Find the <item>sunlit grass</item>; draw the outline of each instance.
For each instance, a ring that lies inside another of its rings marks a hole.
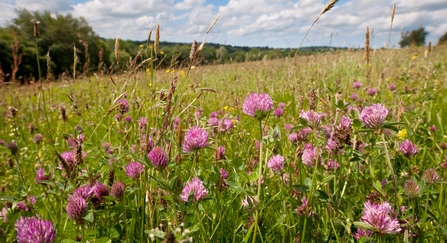
[[[440,242],[447,239],[445,211],[446,141],[444,134],[447,104],[444,93],[447,74],[446,49],[438,47],[425,59],[423,49],[381,50],[371,51],[371,78],[366,79],[367,68],[362,51],[333,52],[287,59],[215,66],[173,67],[163,70],[152,70],[149,66],[134,75],[94,76],[80,80],[43,83],[50,130],[46,124],[41,93],[38,85],[16,87],[12,85],[0,88],[0,111],[3,115],[0,121],[0,139],[4,148],[0,149],[1,197],[2,216],[6,216],[0,225],[4,232],[2,241],[13,242],[16,238],[15,221],[22,216],[35,216],[52,221],[56,231],[56,241],[81,239],[86,241],[139,242],[168,240],[203,242],[312,242],[355,242],[353,234],[359,229],[372,230],[371,240],[385,242]],[[77,223],[68,217],[66,206],[75,189],[83,185],[92,185],[96,180],[109,189],[118,180],[127,185],[123,199],[106,195],[100,203],[88,199],[88,213]],[[387,235],[361,220],[367,200],[373,203],[389,202],[395,213],[389,213],[390,218],[399,220],[400,232]],[[280,102],[284,103],[284,115],[277,117],[271,113],[260,121],[241,112],[245,97],[252,92],[268,94],[273,100],[275,110]],[[384,128],[377,130],[367,129],[359,119],[360,111],[371,104],[383,104],[389,111]],[[189,153],[183,151],[184,134],[193,125],[207,130],[209,146]],[[327,142],[343,115],[353,120],[348,134],[337,153],[327,151]],[[57,154],[80,148],[86,155],[72,177],[67,177],[66,171],[59,169],[61,161]],[[310,122],[300,118],[301,111],[311,109],[320,114],[325,113],[318,128],[314,125],[305,141],[291,142],[288,136],[309,126]],[[186,183],[197,176],[208,192],[206,198],[184,202],[180,195]],[[340,166],[336,171],[320,165],[310,168],[303,164],[302,154],[306,144],[316,147],[323,165],[334,159]],[[155,169],[146,154],[154,147],[161,147],[170,159],[165,169]],[[258,164],[266,165],[268,160],[278,153],[286,159],[283,173],[259,169]],[[137,161],[146,167],[140,178],[129,178],[126,174],[126,167],[130,161]],[[410,139],[419,150],[414,157],[409,158],[400,153],[399,142]],[[210,117],[213,112],[220,121],[230,119],[234,127],[224,132],[221,126],[210,126]],[[417,181],[420,190],[415,197],[409,197],[405,182],[409,180]],[[430,185],[423,173],[432,167],[440,178]],[[35,180],[36,172],[41,166],[50,179],[39,184]],[[13,140],[20,150],[15,156],[4,145]],[[70,146],[69,139],[76,139],[81,133],[86,137],[80,144]],[[167,128],[163,130],[167,104],[171,105]],[[123,111],[118,104],[120,99],[128,100],[128,111]],[[396,176],[396,191],[387,161],[388,157]],[[177,74],[178,79],[170,99],[171,82]],[[216,155],[219,146],[225,146],[225,157]],[[220,169],[228,170],[228,179],[221,179]],[[34,141],[36,133],[44,136],[41,144]],[[28,204],[28,211],[21,210],[19,202]],[[360,89],[352,88],[355,81],[363,83]],[[17,172],[17,163],[24,177],[24,183]],[[61,107],[66,110],[66,120],[62,120]],[[153,146],[146,146],[148,136],[152,138]],[[36,204],[30,203],[30,196],[36,197]],[[147,118],[147,126],[139,120]],[[260,135],[263,145],[259,147]],[[302,205],[308,199],[308,206]]]

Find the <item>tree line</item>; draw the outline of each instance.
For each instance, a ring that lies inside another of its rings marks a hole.
[[[71,15],[53,14],[49,11],[41,12],[31,12],[25,9],[19,9],[17,13],[17,17],[12,20],[10,25],[6,27],[0,27],[0,82],[20,81],[21,83],[38,80],[40,78],[50,80],[79,77],[97,73],[104,74],[119,73],[129,69],[132,60],[140,62],[149,57],[151,44],[146,41],[119,40],[120,61],[117,61],[114,52],[116,39],[101,38],[93,29],[83,17],[76,18]],[[289,57],[293,56],[296,50],[289,48],[281,48],[236,46],[207,43],[200,53],[199,59],[201,65],[230,63]],[[160,41],[159,54],[157,60],[159,68],[181,67],[187,64],[191,47],[191,43],[177,43]],[[320,47],[304,47],[300,49],[300,55],[312,54],[337,49],[325,46]],[[425,42],[425,31],[415,33],[409,32],[401,38],[410,40],[404,43],[412,43],[411,38],[415,36],[419,38],[417,43],[420,43],[421,34]]]
[[[10,25],[6,27],[0,27],[0,82],[17,81],[23,82],[35,81],[41,78],[49,80],[68,78],[73,78],[94,73],[100,73],[104,74],[117,73],[128,69],[132,60],[137,56],[138,61],[142,61],[150,56],[150,50],[151,46],[147,41],[119,40],[120,61],[117,61],[114,52],[116,39],[105,39],[96,34],[92,28],[83,17],[76,18],[71,15],[53,14],[49,11],[41,12],[31,12],[25,9],[19,9],[17,13],[17,17],[12,20]],[[295,50],[288,48],[277,49],[266,47],[243,47],[210,43],[206,43],[200,54],[199,60],[201,65],[216,64],[251,61],[266,59],[282,58],[294,55]],[[192,43],[177,43],[161,41],[159,47],[158,66],[162,68],[179,67],[187,64]],[[306,47],[301,49],[300,54],[306,54],[327,51],[332,48],[326,47]]]

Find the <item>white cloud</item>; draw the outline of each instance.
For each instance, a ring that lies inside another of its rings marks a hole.
[[[63,11],[72,10],[72,8],[69,0],[48,0],[44,1],[28,0],[16,0],[15,3],[17,7],[21,8],[25,8],[29,10],[30,11],[41,11],[46,10],[54,12],[59,12]]]
[[[175,4],[175,6],[174,7],[179,10],[188,10],[193,9],[204,4],[207,1],[205,0],[183,0],[185,1]]]
[[[0,3],[0,25],[7,25],[12,19],[16,17],[15,8],[15,6],[11,3],[5,2],[7,3]]]
[[[205,0],[84,0],[84,3],[72,4],[73,0],[50,0],[46,1],[26,0],[0,0],[0,24],[4,25],[15,16],[14,8],[25,7],[30,10],[42,11],[46,9],[63,14],[70,13],[77,17],[83,16],[101,37],[112,38],[118,35],[124,39],[144,40],[149,30],[154,29],[160,22],[162,39],[167,41],[184,42],[202,39],[206,30],[217,15],[221,16],[211,32],[207,37],[207,41],[236,45],[285,47],[298,45],[314,20],[328,0],[243,0],[213,1],[214,5]],[[318,20],[305,40],[304,45],[328,45],[332,33],[332,46],[363,46],[366,26],[373,30],[374,36],[372,46],[379,46],[388,41],[391,11],[393,2],[388,0],[349,0],[343,3],[338,3]],[[418,28],[421,20],[428,33],[427,40],[434,42],[447,31],[445,20],[447,13],[447,5],[444,0],[395,0],[397,6],[391,36],[392,42],[396,45],[400,38],[400,33]]]

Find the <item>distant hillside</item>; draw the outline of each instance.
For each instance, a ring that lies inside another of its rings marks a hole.
[[[239,62],[254,61],[265,59],[272,59],[290,57],[294,55],[297,49],[285,48],[274,48],[266,46],[253,47],[225,45],[214,43],[206,43],[201,53],[202,64],[218,64]],[[182,43],[162,41],[160,44],[160,50],[164,55],[166,63],[163,63],[162,66],[171,65],[174,57],[176,61],[175,65],[185,65],[188,59],[192,43]],[[122,46],[120,41],[120,47],[133,56],[139,51],[139,48],[147,48],[147,41],[139,41],[125,40]],[[325,46],[313,46],[311,47],[303,47],[299,50],[301,55],[306,55],[328,51],[345,50],[348,48],[337,48]],[[115,39],[104,39],[105,42],[109,44],[110,49],[114,49]]]

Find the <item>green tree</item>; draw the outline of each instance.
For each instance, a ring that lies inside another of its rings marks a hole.
[[[425,45],[425,38],[428,34],[422,26],[420,26],[417,30],[413,30],[409,32],[408,31],[406,32],[401,33],[401,40],[399,43],[400,47],[402,48],[408,46],[420,46]]]
[[[39,28],[39,35],[37,41],[39,60],[41,65],[42,73],[46,73],[46,53],[50,51],[52,73],[57,77],[64,72],[67,74],[73,72],[74,52],[74,47],[76,47],[78,64],[77,67],[77,73],[81,72],[86,74],[97,69],[100,60],[99,55],[101,49],[104,56],[108,56],[110,51],[105,42],[99,38],[84,18],[74,18],[71,14],[65,15],[57,14],[53,15],[47,11],[42,13],[38,12],[30,12],[25,9],[18,10],[18,17],[13,20],[13,24],[19,31],[20,36],[21,50],[34,48],[34,37],[32,20],[36,20],[40,21]],[[26,58],[31,58],[30,63],[33,67],[25,69],[31,71],[31,75],[37,78],[37,70],[35,56]],[[104,59],[106,65],[109,65],[108,59]]]
[[[444,35],[439,38],[437,45],[446,45],[447,43],[447,31]]]

